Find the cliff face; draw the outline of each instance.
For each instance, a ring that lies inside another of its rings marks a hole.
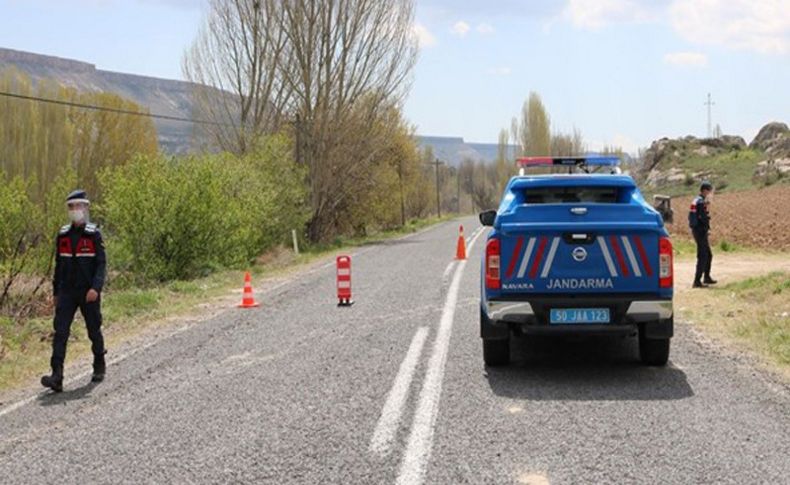
[[[44,79],[51,79],[65,86],[74,88],[81,91],[102,91],[111,92],[132,100],[149,109],[151,113],[177,117],[190,118],[193,108],[191,94],[192,84],[187,82],[120,73],[96,69],[95,65],[79,61],[7,49],[0,48],[0,70],[10,67],[14,67],[30,76],[35,82]],[[164,120],[155,120],[161,148],[168,153],[182,153],[188,151],[191,144],[192,125],[188,123]]]

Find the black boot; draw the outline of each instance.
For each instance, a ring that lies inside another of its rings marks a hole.
[[[692,288],[707,288],[708,285],[703,283],[698,280],[695,280],[692,286]]]
[[[50,388],[53,392],[59,393],[63,391],[63,371],[62,367],[53,367],[52,373],[51,375],[43,376],[41,379],[41,384],[46,387]]]
[[[707,285],[713,285],[717,283],[717,280],[712,279],[709,275],[703,279],[703,283]]]
[[[100,354],[94,356],[93,369],[93,373],[91,381],[96,383],[101,382],[104,380],[106,369],[105,357],[106,351],[105,351]]]

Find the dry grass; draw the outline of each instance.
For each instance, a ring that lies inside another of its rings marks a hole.
[[[763,256],[730,254],[720,259],[719,285],[705,289],[691,289],[686,282],[676,282],[675,308],[679,317],[730,347],[751,353],[786,377],[790,379],[790,257],[785,253],[784,257],[775,255]],[[692,272],[693,260],[681,260],[676,267],[676,274],[686,274]],[[780,271],[771,271],[775,267]]]

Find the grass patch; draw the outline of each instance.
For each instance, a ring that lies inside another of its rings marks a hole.
[[[735,342],[737,346],[742,347],[756,353],[764,359],[777,365],[785,374],[790,375],[790,272],[773,272],[763,276],[745,279],[719,288],[690,292],[681,296],[685,313],[697,324],[716,335]]]
[[[758,163],[766,158],[765,154],[757,150],[745,149],[732,151],[710,156],[702,156],[691,153],[682,154],[681,159],[670,162],[662,162],[662,169],[679,168],[684,171],[684,179],[678,182],[645,191],[647,200],[651,200],[654,193],[668,195],[674,197],[687,195],[693,197],[697,191],[699,181],[703,178],[711,181],[715,187],[717,192],[735,192],[753,190],[769,185],[763,180],[754,180],[754,172]],[[778,178],[771,183],[783,183],[790,182],[790,178],[786,177]]]
[[[733,243],[730,242],[726,240],[721,240],[718,246],[723,252],[735,252],[739,250],[739,247]]]
[[[677,238],[673,237],[672,242],[674,254],[675,258],[679,257],[696,256],[696,246],[694,242],[688,239],[681,238]]]
[[[202,278],[185,281],[174,281],[144,288],[117,287],[108,290],[102,301],[103,329],[108,348],[113,349],[143,330],[158,326],[166,318],[194,313],[199,305],[215,303],[222,306],[219,300],[230,295],[231,291],[240,289],[243,281],[243,270],[224,270]],[[48,371],[51,349],[52,317],[28,319],[23,324],[0,315],[0,391],[12,388]],[[250,270],[255,276],[264,277],[282,275],[335,252],[409,234],[441,222],[452,220],[457,215],[411,221],[405,227],[368,234],[363,237],[338,239],[329,244],[308,246],[297,257],[290,249],[282,248],[263,256]],[[68,377],[69,367],[79,360],[90,357],[90,344],[82,318],[78,312],[73,324],[68,349],[66,372]]]

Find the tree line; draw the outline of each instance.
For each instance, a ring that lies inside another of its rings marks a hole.
[[[570,133],[552,129],[550,115],[540,95],[532,91],[521,107],[520,116],[511,118],[510,128],[501,128],[498,139],[498,153],[494,165],[466,160],[461,167],[461,175],[465,190],[470,194],[475,206],[482,209],[496,207],[508,181],[517,172],[516,159],[526,156],[566,156],[583,155],[588,152],[588,146],[580,130],[574,126]],[[621,147],[607,146],[600,151],[604,154],[622,154]]]
[[[183,56],[183,75],[198,86],[196,92],[198,116],[217,122],[204,131],[206,143],[224,150],[242,155],[261,138],[280,132],[289,133],[293,140],[296,163],[306,168],[310,216],[306,232],[311,241],[323,241],[369,223],[374,209],[388,209],[387,188],[396,185],[395,195],[412,189],[419,175],[412,130],[402,117],[401,104],[408,91],[417,54],[417,42],[413,34],[414,4],[411,0],[210,0],[208,13],[196,40]],[[407,205],[395,199],[396,207]]]
[[[100,168],[123,164],[137,154],[154,155],[158,152],[157,134],[151,119],[143,116],[130,116],[117,113],[22,100],[8,97],[0,97],[0,170],[6,182],[18,176],[30,183],[33,199],[42,203],[50,187],[67,172],[72,172],[84,187],[97,196],[97,175]],[[103,108],[147,112],[144,108],[115,94],[98,92],[80,92],[73,88],[67,88],[52,80],[44,79],[34,84],[29,76],[14,68],[0,71],[0,91],[10,93],[59,101],[86,104]]]

